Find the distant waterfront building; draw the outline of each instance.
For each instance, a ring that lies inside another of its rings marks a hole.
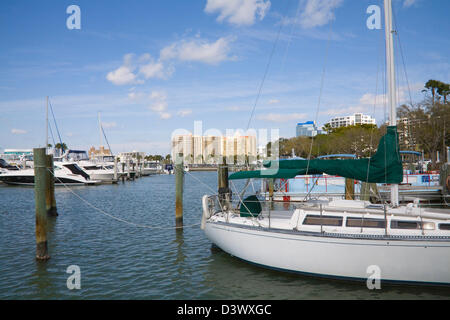
[[[120,162],[125,163],[128,161],[135,163],[142,162],[145,156],[145,153],[143,152],[131,151],[133,152],[123,152],[118,154],[119,159],[120,157]]]
[[[314,137],[319,134],[320,134],[318,127],[316,125],[315,121],[309,121],[302,123],[298,123],[296,129],[296,136],[299,137]]]
[[[239,135],[231,136],[194,136],[190,134],[185,135],[175,135],[172,139],[172,159],[175,159],[179,153],[183,153],[183,159],[186,164],[217,164],[221,162],[223,157],[227,157],[227,161],[243,163],[248,160],[249,162],[256,160],[257,155],[256,144],[256,136],[243,136]]]
[[[329,123],[331,127],[331,128],[335,128],[351,126],[356,125],[371,124],[376,125],[376,120],[372,117],[369,115],[365,115],[361,113],[356,113],[354,114],[349,116],[332,118]]]
[[[21,159],[32,160],[33,158],[33,150],[31,149],[4,149],[4,153],[0,154],[1,158],[2,158],[12,164],[18,163]]]
[[[110,156],[112,155],[110,150],[109,149],[105,149],[104,146],[100,146],[98,151],[97,151],[93,145],[89,150],[88,153],[89,159],[93,159],[100,158],[106,156]]]

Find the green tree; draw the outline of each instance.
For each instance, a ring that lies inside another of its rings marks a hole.
[[[64,143],[58,143],[55,145],[55,149],[67,150],[68,148],[66,144]]]
[[[436,96],[437,90],[438,89],[440,85],[440,81],[434,80],[430,79],[432,80],[427,81],[427,82],[425,85],[426,90],[421,91],[423,92],[427,92],[430,91],[432,96],[432,103],[434,104],[436,100]]]
[[[433,168],[437,168],[437,151],[441,151],[443,156],[445,157],[445,148],[450,143],[449,139],[450,137],[447,128],[448,124],[450,121],[450,104],[447,102],[443,103],[434,101],[428,98],[416,105],[411,106],[403,105],[399,108],[398,113],[399,117],[406,118],[410,124],[409,130],[413,140],[417,145],[418,150],[424,150],[427,156],[431,158]]]
[[[444,83],[442,82],[441,81],[437,90],[438,94],[443,97],[443,101],[445,105],[447,102],[447,97],[450,93],[450,84]]]

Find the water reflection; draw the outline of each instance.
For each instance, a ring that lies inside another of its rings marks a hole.
[[[438,299],[444,297],[450,298],[450,287],[430,287],[397,285],[382,283],[381,290],[368,290],[364,281],[347,281],[315,277],[272,270],[243,261],[226,253],[216,246],[211,246],[212,259],[209,264],[206,274],[205,285],[212,286],[213,290],[209,294],[219,299],[234,299],[238,296],[242,299],[418,299]]]

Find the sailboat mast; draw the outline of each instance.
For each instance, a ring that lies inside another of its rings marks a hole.
[[[102,126],[100,118],[100,112],[98,112],[98,120],[99,130],[100,144],[99,149],[103,144],[102,128]]]
[[[49,98],[47,95],[46,100],[46,131],[45,148],[47,154],[48,146],[48,126],[49,128],[48,119],[48,110]]]
[[[392,0],[384,0],[385,22],[386,46],[386,60],[387,64],[386,67],[388,86],[388,90],[387,94],[388,98],[390,114],[389,115],[389,126],[397,126],[397,115],[396,117],[397,101],[396,78],[395,72],[394,49],[394,44],[393,37],[395,30],[393,30],[392,19]],[[392,184],[391,187],[391,203],[394,207],[399,205],[398,188],[398,184]]]

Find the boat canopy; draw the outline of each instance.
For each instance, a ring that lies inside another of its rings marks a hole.
[[[379,183],[398,184],[403,181],[403,174],[401,158],[399,153],[397,127],[395,126],[389,126],[386,133],[380,140],[377,151],[371,158],[357,159],[349,159],[327,160],[315,159],[309,160],[291,160],[267,161],[262,165],[267,169],[254,171],[243,171],[234,173],[230,175],[229,179],[232,180],[256,178],[277,179],[289,179],[299,175],[314,174],[322,174],[335,175],[343,177],[371,183]]]

